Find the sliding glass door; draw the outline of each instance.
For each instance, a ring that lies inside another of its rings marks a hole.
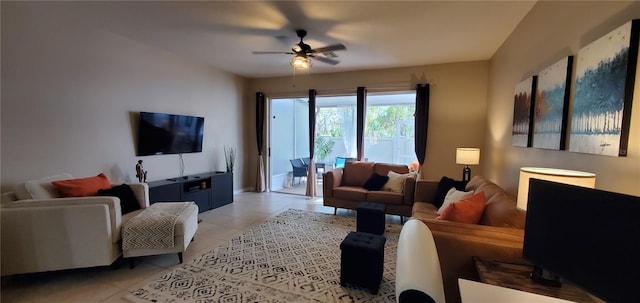
[[[308,98],[282,98],[280,99],[271,99],[270,105],[270,115],[269,120],[270,126],[269,175],[270,179],[269,186],[270,191],[274,191],[300,194],[304,195],[306,177],[303,177],[299,169],[294,169],[294,165],[298,165],[300,160],[309,156],[309,141]]]

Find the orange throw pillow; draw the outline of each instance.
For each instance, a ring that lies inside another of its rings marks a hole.
[[[72,197],[95,196],[100,189],[108,189],[112,187],[107,177],[102,173],[97,176],[93,177],[55,181],[51,183],[57,188],[60,193],[62,197]]]
[[[463,223],[476,224],[480,221],[486,204],[484,191],[480,191],[480,192],[460,200],[452,203],[443,210],[440,216],[435,219],[437,219],[450,221]]]

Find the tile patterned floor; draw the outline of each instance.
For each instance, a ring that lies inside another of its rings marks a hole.
[[[0,286],[0,303],[27,302],[31,303],[42,302],[129,302],[121,298],[130,291],[134,290],[178,266],[177,254],[143,257],[136,264],[135,268],[130,270],[127,261],[120,259],[116,261],[117,268],[104,267],[61,271],[3,277]],[[242,193],[234,196],[234,203],[199,214],[203,222],[199,224],[195,239],[184,254],[184,262],[189,262],[201,254],[231,239],[250,227],[261,223],[266,219],[290,208],[329,213],[333,213],[334,208],[322,206],[322,197],[311,198],[297,195],[274,193]],[[355,211],[338,209],[338,215],[347,216],[355,216]],[[400,217],[388,215],[387,222],[400,224]]]

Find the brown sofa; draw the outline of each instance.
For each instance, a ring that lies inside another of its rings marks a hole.
[[[434,201],[438,187],[439,181],[427,181],[421,180],[416,183],[415,202],[412,211],[412,216],[426,223],[434,237],[440,261],[445,289],[446,302],[461,302],[458,285],[458,277],[478,281],[478,276],[471,256],[477,256],[489,259],[522,262],[522,253],[525,219],[526,212],[516,208],[516,200],[497,185],[479,176],[475,176],[467,183],[465,191],[484,191],[486,199],[486,206],[479,224],[468,224],[434,219],[438,216],[436,206],[428,201]]]
[[[338,168],[328,171],[323,174],[323,205],[337,208],[356,209],[359,203],[366,201],[386,204],[386,213],[402,216],[411,216],[412,205],[414,200],[415,177],[407,177],[404,181],[402,192],[384,191],[369,191],[363,187],[369,178],[375,173],[386,176],[391,171],[401,174],[406,174],[410,172],[406,165],[399,165],[382,163],[355,161],[348,161],[343,168]]]

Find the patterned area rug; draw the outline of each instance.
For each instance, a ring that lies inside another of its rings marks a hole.
[[[395,302],[395,263],[398,237],[402,226],[395,224],[387,224],[385,234],[386,240],[383,278],[377,295],[370,294],[368,290],[354,286],[341,287],[339,282],[340,272],[340,244],[349,232],[355,230],[355,218],[290,209],[245,232],[226,243],[203,255],[192,262],[170,272],[153,282],[124,297],[133,302],[258,302],[263,303],[296,302]]]

